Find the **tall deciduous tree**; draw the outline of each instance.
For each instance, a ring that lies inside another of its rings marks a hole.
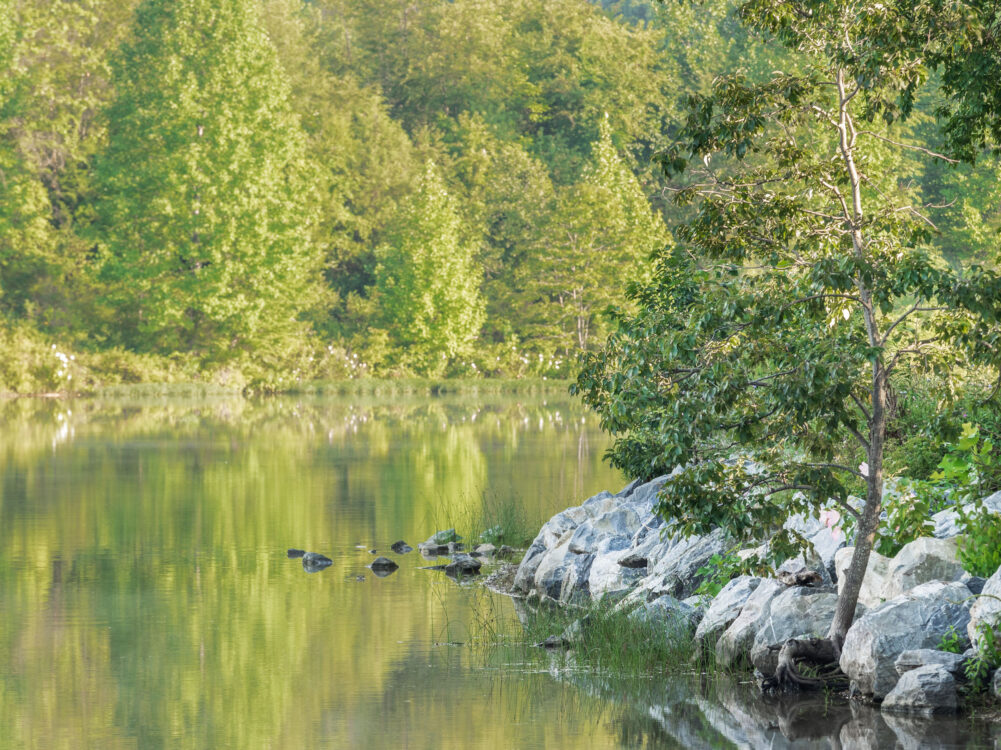
[[[667,242],[667,232],[662,220],[651,208],[636,178],[617,151],[607,123],[600,128],[600,138],[593,146],[593,154],[580,182],[565,188],[558,196],[548,229],[548,242],[533,262],[523,262],[520,271],[525,300],[534,312],[534,336],[550,336],[555,347],[567,352],[586,350],[594,337],[602,334],[598,319],[599,312],[620,299],[620,279],[638,276],[644,261]]]
[[[319,255],[310,241],[309,181],[303,154],[304,134],[289,105],[289,85],[259,20],[254,0],[144,0],[136,10],[131,39],[123,45],[114,66],[115,99],[108,113],[109,145],[99,164],[100,216],[106,248],[105,276],[114,284],[113,302],[123,314],[125,342],[137,348],[162,352],[192,351],[209,360],[223,360],[267,346],[287,346],[303,331],[300,314],[317,303],[319,292]]]
[[[784,43],[797,57],[797,72],[778,72],[759,84],[738,75],[718,78],[711,93],[693,97],[677,144],[663,156],[668,170],[697,172],[699,181],[678,193],[681,202],[695,202],[695,217],[678,232],[686,251],[663,256],[655,280],[635,293],[643,309],[585,363],[577,387],[601,413],[604,426],[618,436],[612,455],[615,464],[645,476],[684,467],[667,481],[657,510],[686,531],[702,533],[721,525],[738,538],[772,536],[773,549],[788,552],[803,540],[779,532],[787,516],[832,505],[855,524],[855,547],[826,639],[787,642],[780,655],[777,681],[807,684],[795,668],[800,659],[835,663],[856,609],[861,583],[879,526],[884,484],[883,456],[888,424],[907,395],[893,384],[910,371],[929,367],[946,381],[969,362],[996,368],[1001,360],[1001,276],[985,267],[954,271],[925,250],[930,227],[912,195],[886,169],[888,151],[906,149],[884,125],[897,113],[898,92],[919,89],[935,38],[910,26],[919,17],[892,3],[750,0],[740,8],[744,22]],[[861,507],[847,500],[851,485],[865,488]],[[908,150],[941,159],[919,144]],[[969,129],[975,144],[984,130]]]
[[[484,321],[484,306],[479,289],[482,274],[473,262],[473,248],[462,243],[463,235],[459,213],[434,164],[429,161],[414,195],[403,204],[397,221],[379,252],[380,263],[376,271],[378,293],[393,342],[403,350],[397,358],[426,374],[440,374],[452,359],[467,352],[476,338]]]

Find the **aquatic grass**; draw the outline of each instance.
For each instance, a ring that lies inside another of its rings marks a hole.
[[[513,491],[502,492],[492,489],[484,489],[477,499],[466,495],[457,503],[447,503],[443,497],[430,509],[428,520],[430,534],[453,527],[470,550],[480,543],[490,543],[496,546],[506,545],[516,548],[525,548],[535,536],[537,523],[530,519],[521,496]]]

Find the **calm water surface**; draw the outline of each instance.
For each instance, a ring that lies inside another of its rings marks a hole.
[[[384,748],[839,747],[993,746],[1001,731],[979,723],[884,720],[872,712],[819,702],[763,703],[747,685],[593,675],[517,646],[518,620],[510,599],[420,568],[428,563],[415,552],[400,558],[388,551],[393,540],[404,539],[414,545],[440,527],[481,528],[504,520],[513,505],[532,530],[557,511],[603,489],[619,490],[625,480],[600,461],[607,444],[594,419],[570,402],[531,397],[473,401],[466,399],[352,401],[324,399],[6,402],[0,411],[0,748]],[[334,559],[330,568],[310,575],[285,553],[290,546],[321,552]],[[399,561],[401,569],[384,579],[371,574],[372,548]]]

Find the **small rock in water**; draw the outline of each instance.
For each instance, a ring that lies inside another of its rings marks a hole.
[[[397,570],[399,566],[393,561],[385,557],[379,556],[369,567],[377,577],[385,577],[391,574]]]
[[[358,582],[364,582],[367,578],[363,575],[357,575],[354,579]]]
[[[544,648],[548,650],[561,649],[569,648],[571,644],[561,636],[553,635],[541,642],[534,644],[535,647]]]
[[[300,549],[290,548],[287,551],[287,557],[291,559],[300,558],[305,555],[305,551]]]
[[[368,550],[369,554],[375,555],[378,554],[378,550],[376,549],[370,549]]]
[[[503,558],[508,558],[513,557],[516,551],[513,547],[506,545],[502,545],[498,551],[497,556]]]
[[[462,538],[456,533],[454,528],[436,532],[424,542],[420,543],[418,547],[422,554],[429,555],[435,555],[453,552],[462,547],[458,543]]]
[[[496,554],[497,550],[496,546],[490,543],[485,543],[475,547],[474,554],[481,556],[492,556]]]
[[[468,575],[474,575],[479,573],[481,566],[480,561],[469,555],[463,554],[457,554],[445,568],[446,575],[457,577]]]
[[[395,542],[391,545],[391,549],[394,553],[402,555],[403,554],[407,554],[414,549],[404,541],[400,540]]]
[[[302,555],[302,563],[304,570],[311,573],[319,571],[324,569],[332,564],[332,560],[322,554],[311,552],[307,552]]]

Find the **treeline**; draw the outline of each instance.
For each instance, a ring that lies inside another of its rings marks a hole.
[[[720,72],[742,69],[754,79],[788,63],[746,33],[724,0],[702,4],[587,3],[580,0],[387,0],[0,0],[0,343],[8,354],[0,364],[0,391],[71,387],[70,377],[95,381],[204,378],[281,389],[299,380],[373,374],[566,376],[577,352],[595,347],[611,326],[606,307],[625,304],[626,280],[644,280],[650,254],[667,244],[683,210],[665,197],[672,189],[650,158],[670,142],[687,94],[706,91]],[[948,262],[987,256],[998,226],[998,170],[886,164],[925,201],[946,207],[931,242]],[[932,131],[935,101],[922,101],[904,129],[882,124],[894,138],[907,139],[917,127]]]

